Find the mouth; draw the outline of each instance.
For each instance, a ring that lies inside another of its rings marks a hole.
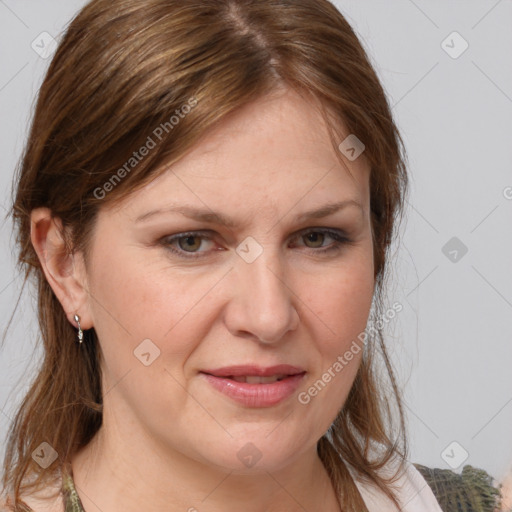
[[[268,367],[261,367],[254,365],[236,365],[232,366],[206,370],[200,372],[216,377],[229,379],[237,382],[253,384],[265,384],[280,381],[288,377],[300,374],[305,373],[303,368],[286,364],[281,364]]]
[[[306,373],[302,368],[289,365],[279,365],[265,368],[247,365],[240,365],[199,372],[213,388],[237,402],[248,407],[267,407],[275,405],[289,397],[297,388]]]
[[[241,383],[256,384],[268,384],[281,381],[291,375],[285,374],[281,374],[277,375],[265,377],[248,375],[246,376],[230,376],[224,377],[237,382]]]

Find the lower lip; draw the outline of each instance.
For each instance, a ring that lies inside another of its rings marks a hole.
[[[238,382],[228,378],[217,377],[206,373],[200,373],[214,388],[242,405],[249,407],[269,407],[277,404],[289,397],[296,391],[306,372],[287,377],[283,380],[272,383],[264,384],[253,384]]]

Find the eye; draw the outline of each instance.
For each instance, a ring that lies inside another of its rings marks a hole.
[[[202,242],[206,241],[212,243],[211,237],[209,237],[207,232],[202,232],[196,231],[194,232],[182,233],[164,238],[162,242],[170,251],[186,258],[196,258],[205,251],[199,251],[199,249],[205,245],[209,245]],[[197,256],[194,254],[199,253]]]
[[[194,231],[181,233],[163,238],[161,241],[165,248],[180,257],[186,259],[195,259],[207,256],[208,252],[212,252],[212,244],[214,244],[212,236],[215,232],[207,231]],[[306,243],[306,248],[310,250],[314,254],[321,254],[340,250],[342,245],[351,243],[343,231],[326,228],[317,228],[309,230],[298,235],[293,239],[303,239]],[[327,245],[324,243],[330,240],[334,241]]]
[[[319,228],[310,230],[300,235],[300,238],[307,242],[306,245],[308,248],[313,249],[315,253],[325,253],[338,250],[340,249],[342,245],[347,244],[351,242],[343,233],[342,231],[325,228]],[[326,246],[322,244],[329,239],[335,240],[334,242]]]

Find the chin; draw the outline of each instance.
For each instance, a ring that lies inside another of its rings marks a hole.
[[[266,431],[260,430],[253,435],[237,436],[220,443],[214,441],[205,446],[205,451],[202,455],[203,460],[208,460],[212,464],[241,475],[253,475],[278,471],[293,463],[300,454],[296,446],[304,446],[303,441],[289,438],[287,443],[283,443],[283,435],[270,440]],[[213,445],[217,448],[215,454],[210,450]]]

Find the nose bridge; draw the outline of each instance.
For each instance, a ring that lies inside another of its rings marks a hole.
[[[232,326],[238,331],[247,331],[262,341],[269,343],[279,341],[288,330],[297,328],[298,315],[293,303],[293,295],[285,280],[286,271],[278,249],[268,245],[264,247],[260,245],[259,250],[254,242],[249,241],[247,246],[241,245],[238,250],[240,257],[236,264],[235,273],[237,281],[235,298],[236,306]],[[245,257],[252,252],[251,258]],[[243,252],[244,248],[247,252]]]

